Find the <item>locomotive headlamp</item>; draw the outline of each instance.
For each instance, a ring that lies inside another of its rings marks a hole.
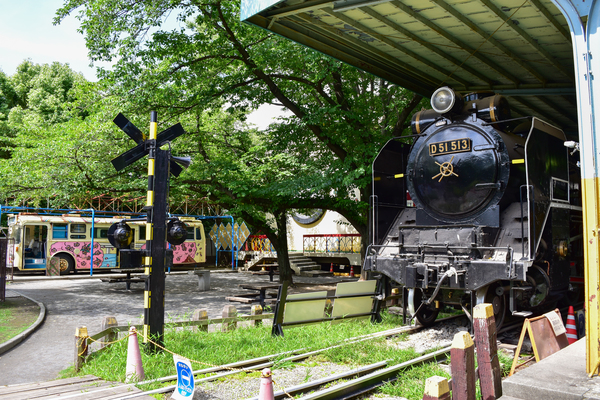
[[[133,240],[133,232],[129,226],[123,221],[114,224],[109,228],[107,236],[109,241],[112,245],[118,249],[125,249],[129,247]]]
[[[431,105],[434,111],[440,114],[444,114],[453,111],[458,111],[457,108],[462,108],[462,98],[454,92],[451,88],[447,87],[443,87],[436,90],[433,94],[431,100]]]
[[[186,240],[187,236],[187,226],[183,222],[178,219],[169,221],[167,225],[167,240],[170,244],[175,245],[180,245]]]

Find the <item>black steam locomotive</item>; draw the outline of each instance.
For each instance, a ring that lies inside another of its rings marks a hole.
[[[404,138],[388,141],[373,163],[373,193],[371,223],[372,238],[364,266],[365,270],[384,275],[406,289],[408,311],[423,325],[432,324],[444,304],[468,311],[476,304],[492,303],[497,326],[509,315],[525,316],[556,306],[559,300],[577,298],[579,288],[570,282],[570,277],[581,275],[583,252],[579,169],[565,144],[566,137],[562,131],[534,117],[511,119],[509,104],[504,97],[490,93],[475,93],[462,97],[446,86],[433,93],[431,102],[433,109],[416,113],[411,123],[413,145],[403,143]]]

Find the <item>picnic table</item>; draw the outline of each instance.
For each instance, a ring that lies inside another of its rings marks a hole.
[[[269,303],[273,302],[276,299],[267,299],[267,290],[274,290],[279,288],[280,284],[269,284],[250,283],[246,284],[239,284],[238,286],[242,289],[251,290],[255,293],[246,293],[234,296],[226,297],[226,300],[231,301],[239,302],[243,303],[248,304],[255,302],[259,302],[262,307],[265,307],[266,302],[269,301]]]
[[[276,263],[272,264],[259,264],[259,266],[266,269],[266,271],[253,271],[252,274],[255,275],[264,275],[268,274],[272,283],[273,279],[273,276],[279,273],[275,271],[278,269],[278,265],[279,264]]]
[[[111,269],[111,272],[120,273],[125,273],[127,277],[120,278],[116,278],[100,279],[104,282],[114,283],[117,282],[126,282],[126,290],[130,290],[130,285],[133,281],[133,283],[141,283],[146,281],[146,275],[143,275],[144,269],[142,268],[135,268],[133,269]],[[132,273],[136,273],[136,275],[132,276]]]

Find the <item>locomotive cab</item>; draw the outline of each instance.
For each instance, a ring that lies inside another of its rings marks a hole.
[[[570,195],[569,153],[563,144],[566,139],[562,131],[534,117],[512,119],[507,99],[492,93],[476,93],[461,97],[445,86],[437,90],[432,97],[432,109],[415,113],[411,125],[414,141],[411,146],[392,140],[384,148],[373,164],[373,188],[375,199],[372,216],[372,244],[364,268],[384,275],[407,289],[411,313],[423,324],[433,323],[442,304],[451,304],[465,309],[481,302],[493,303],[497,325],[501,324],[508,310],[514,314],[524,315],[552,305],[567,292],[570,267],[571,238],[580,230],[581,208],[574,204]],[[394,197],[388,190],[407,190],[416,207],[408,208],[401,192]],[[382,214],[394,220],[382,221]]]

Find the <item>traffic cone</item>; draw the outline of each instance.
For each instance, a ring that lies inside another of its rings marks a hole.
[[[350,277],[354,277],[354,274],[353,267],[351,264],[350,269],[349,277],[350,275]]]
[[[332,273],[334,272],[334,268],[333,263],[331,263],[330,270],[329,272]]]
[[[573,344],[574,343],[578,340],[576,322],[575,322],[573,306],[569,306],[568,313],[566,328],[566,335],[568,339],[569,344]]]
[[[258,400],[274,400],[274,395],[271,371],[268,367],[262,370],[262,372]]]
[[[145,378],[138,341],[137,334],[135,327],[131,327],[129,331],[128,346],[126,369],[126,383],[134,382],[143,380]]]

